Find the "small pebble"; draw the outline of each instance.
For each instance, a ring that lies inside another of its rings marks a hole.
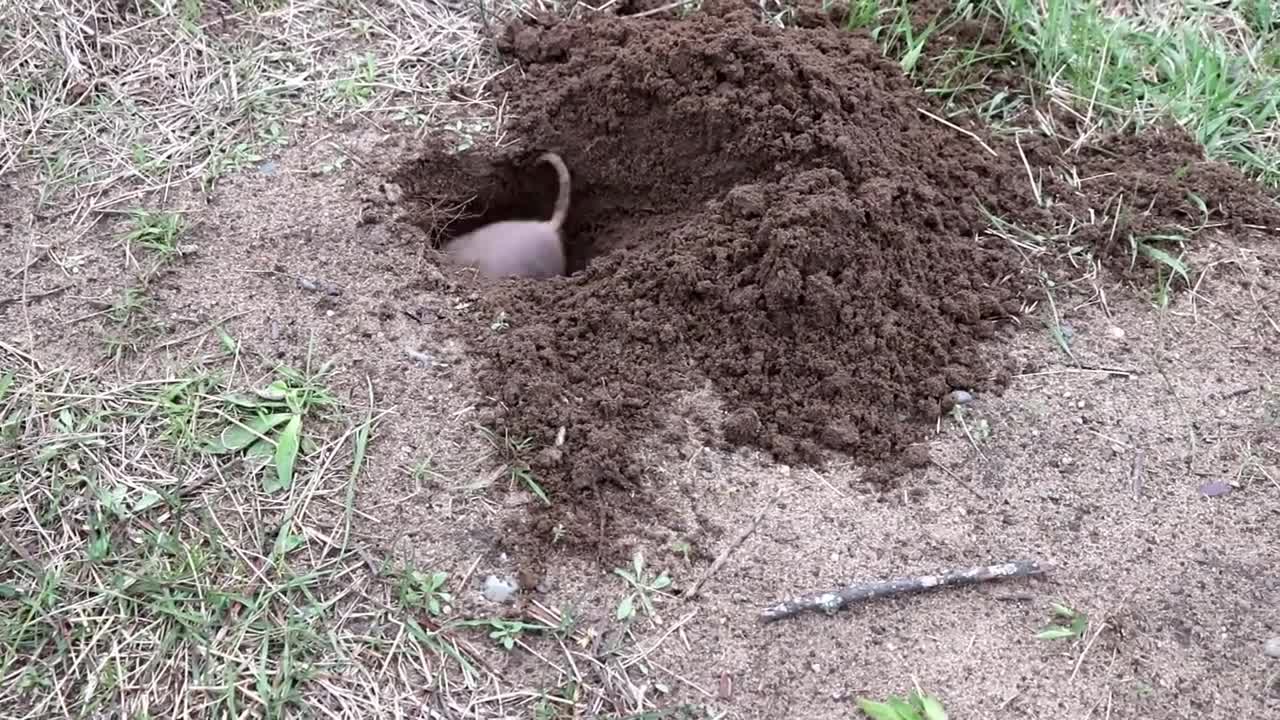
[[[1213,481],[1204,484],[1199,487],[1200,493],[1206,497],[1217,497],[1229,494],[1232,490],[1231,485],[1220,481]]]
[[[484,597],[491,602],[498,603],[508,603],[519,589],[518,584],[511,580],[501,579],[495,576],[491,575],[484,580],[482,591]]]
[[[1111,339],[1120,340],[1124,339],[1126,334],[1124,330],[1117,326],[1112,326],[1107,330],[1107,334]]]
[[[398,184],[389,182],[383,184],[382,190],[388,202],[393,204],[398,203],[403,198],[404,192]]]
[[[1264,644],[1263,653],[1269,657],[1273,658],[1280,659],[1280,637],[1274,637],[1267,640]]]
[[[953,390],[941,399],[940,405],[943,412],[949,412],[955,407],[969,404],[974,400],[974,396],[969,392],[962,390]]]

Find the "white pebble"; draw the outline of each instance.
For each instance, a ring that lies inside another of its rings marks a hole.
[[[1274,637],[1267,640],[1264,644],[1263,653],[1270,657],[1280,659],[1280,637]]]
[[[519,589],[519,584],[512,580],[506,580],[490,575],[485,580],[483,584],[482,592],[485,598],[491,602],[498,603],[508,603]]]
[[[1126,334],[1124,330],[1117,326],[1112,326],[1107,330],[1107,334],[1111,339],[1120,340],[1124,339]]]

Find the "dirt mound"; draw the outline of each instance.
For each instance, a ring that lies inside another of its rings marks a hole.
[[[468,218],[443,229],[450,236],[498,218],[548,216],[556,187],[550,171],[531,162],[542,148],[560,152],[573,172],[573,201],[566,230],[572,277],[539,283],[512,281],[489,285],[477,304],[475,348],[486,363],[478,379],[499,405],[495,423],[545,449],[530,459],[535,475],[560,502],[552,506],[562,539],[598,540],[605,519],[644,519],[633,498],[646,475],[634,452],[663,422],[675,393],[711,384],[723,405],[722,439],[730,445],[760,448],[784,463],[821,463],[830,450],[874,466],[895,462],[937,415],[940,397],[953,388],[999,389],[1006,369],[983,344],[1021,303],[1017,256],[1005,243],[982,238],[987,212],[1029,223],[1053,221],[1034,201],[1016,150],[993,157],[979,143],[921,113],[933,106],[867,38],[827,27],[781,30],[760,24],[756,10],[721,4],[684,19],[595,17],[581,22],[516,24],[500,43],[524,71],[504,77],[521,149],[480,158],[425,157],[397,178],[438,230],[440,208],[464,205]],[[564,494],[611,487],[627,490],[616,505],[597,498],[576,508]],[[1063,184],[1049,178],[1045,193]],[[551,447],[563,427],[563,446]]]

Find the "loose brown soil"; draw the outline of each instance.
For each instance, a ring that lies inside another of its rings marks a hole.
[[[1110,140],[1074,159],[1084,184],[1054,172],[1063,151],[1047,140],[1025,142],[1048,207],[1038,207],[1017,147],[978,131],[1000,156],[920,112],[941,113],[867,37],[824,25],[781,31],[760,24],[755,11],[727,2],[683,20],[596,17],[586,21],[516,24],[499,44],[522,68],[500,79],[516,117],[509,126],[522,146],[459,159],[430,154],[409,164],[396,178],[425,228],[439,238],[455,235],[492,220],[548,214],[556,184],[531,158],[543,148],[560,152],[574,173],[573,202],[566,230],[572,276],[550,282],[503,281],[480,289],[472,347],[486,361],[477,378],[492,402],[491,422],[513,438],[532,438],[541,451],[525,459],[555,500],[542,525],[562,539],[603,542],[613,523],[644,524],[646,470],[636,453],[659,430],[670,447],[680,436],[665,422],[676,394],[711,384],[723,409],[720,432],[726,446],[760,448],[781,463],[815,465],[843,455],[889,478],[901,464],[928,461],[921,451],[902,456],[936,419],[941,398],[952,389],[1000,391],[1011,367],[985,345],[1042,291],[1008,242],[983,235],[988,213],[1040,232],[1074,227],[1074,240],[1124,264],[1133,253],[1128,239],[1204,220],[1186,197],[1193,190],[1221,220],[1269,222],[1275,207],[1237,172],[1204,161],[1196,145],[1177,131]],[[443,224],[440,209],[462,206],[465,219]],[[1118,198],[1119,220],[1096,216],[1096,209],[1114,210]]]

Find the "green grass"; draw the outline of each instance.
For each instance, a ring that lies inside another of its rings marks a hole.
[[[376,717],[420,707],[420,692],[430,692],[449,708],[577,711],[650,673],[635,643],[615,641],[589,653],[595,630],[579,630],[568,614],[534,605],[528,617],[462,612],[454,572],[372,554],[352,525],[356,493],[385,413],[375,410],[371,388],[364,408],[355,407],[332,389],[335,376],[329,363],[307,361],[299,372],[280,366],[258,377],[246,376],[240,345],[223,332],[222,354],[177,375],[114,384],[92,374],[41,367],[0,342],[0,527],[0,716],[18,718],[112,715],[132,717],[311,717],[316,705],[336,708],[334,718]],[[500,678],[487,658],[514,652],[537,657],[572,652],[576,660],[552,660],[547,672]],[[620,695],[608,702],[640,712],[655,704]],[[290,447],[289,472],[281,471],[280,447]],[[267,428],[256,419],[287,415]],[[291,441],[287,429],[296,418],[299,430]],[[578,674],[578,667],[595,669],[590,679]]]
[[[552,504],[548,494],[535,477],[527,458],[534,449],[533,438],[513,438],[505,434],[501,435],[488,428],[480,428],[481,433],[493,448],[506,467],[506,472],[512,484],[525,488],[546,505]]]
[[[344,446],[349,434],[330,432],[305,459],[306,484],[278,502],[245,489],[246,469],[200,450],[200,440],[215,433],[231,405],[218,374],[200,371],[185,377],[105,387],[91,377],[23,368],[9,373],[0,401],[0,505],[5,509],[5,560],[0,585],[0,709],[28,708],[33,716],[49,716],[69,707],[89,716],[122,707],[138,712],[144,699],[161,716],[177,711],[177,703],[201,705],[209,715],[237,716],[249,709],[277,718],[304,702],[316,680],[363,642],[333,623],[350,600],[346,580],[356,556],[350,548],[329,545],[310,530],[320,519],[306,508],[318,492],[344,478],[320,473],[311,461]],[[271,527],[279,527],[290,543],[266,542]]]
[[[1072,144],[1099,129],[1144,128],[1169,120],[1182,126],[1205,147],[1209,157],[1231,163],[1273,189],[1280,189],[1280,27],[1268,0],[1237,0],[1225,7],[1199,2],[1169,2],[1142,8],[1129,15],[1104,12],[1100,3],[1083,0],[958,0],[951,11],[934,18],[916,17],[904,23],[904,7],[884,2],[874,14],[871,0],[852,0],[850,27],[865,27],[910,74],[920,62],[920,43],[966,22],[987,21],[987,33],[971,46],[926,48],[925,55],[932,53],[918,79],[927,90],[999,127],[1043,127],[1027,110],[1039,104],[1058,103],[1078,116],[1083,135],[1068,139]],[[990,82],[999,71],[1027,81],[1010,87]]]
[[[1280,35],[1274,27],[1255,32],[1243,23],[1233,39],[1215,21],[1229,18],[1229,10],[1241,11],[1242,2],[1225,12],[1205,3],[1170,3],[1171,11],[1162,16],[1107,17],[1094,4],[1081,1],[1048,3],[1048,14],[1029,0],[995,0],[989,9],[1007,29],[1006,42],[1029,64],[1036,79],[1045,84],[1064,83],[1074,95],[1078,107],[1107,125],[1132,125],[1139,129],[1167,118],[1186,128],[1206,149],[1209,156],[1231,162],[1272,187],[1280,186],[1280,55],[1277,51]]]
[[[370,420],[331,419],[299,453],[295,483],[276,496],[256,489],[255,471],[241,460],[206,451],[207,444],[243,406],[218,372],[199,370],[183,377],[106,387],[91,376],[21,367],[6,373],[0,385],[0,506],[5,512],[0,588],[0,713],[7,717],[49,717],[68,709],[79,716],[148,709],[152,717],[170,716],[198,706],[201,717],[295,717],[316,699],[357,688],[344,674],[356,657],[376,658],[365,673],[432,658],[442,673],[467,657],[446,630],[409,630],[410,617],[368,601],[390,591],[359,572],[365,561],[321,504],[325,496],[352,499],[343,491],[361,464]],[[302,411],[324,391],[284,371],[285,383],[264,386],[296,388],[288,406]]]
[[[131,280],[104,309],[105,323],[103,330],[103,341],[108,357],[117,362],[134,353],[149,339],[159,334],[161,327],[151,312],[152,298],[150,294],[150,284],[183,255],[184,249],[181,243],[187,228],[183,216],[178,213],[137,209],[129,213],[129,223],[121,238],[132,260],[130,264],[138,267]]]
[[[885,0],[849,0],[845,26],[868,32],[924,91],[941,99],[948,115],[974,114],[996,135],[1011,136],[1026,170],[1031,195],[1042,208],[1060,200],[1044,194],[1044,169],[1033,167],[1022,150],[1022,133],[1052,136],[1069,168],[1074,151],[1109,131],[1141,131],[1170,122],[1182,127],[1205,148],[1207,157],[1234,165],[1275,196],[1280,194],[1280,30],[1271,3],[1245,0],[1218,5],[1189,0],[1104,10],[1104,4],[1083,0],[957,0],[930,17],[906,3]],[[988,213],[991,235],[1005,239],[1029,261],[1047,253],[1093,274],[1101,257],[1114,249],[1127,251],[1130,268],[1141,263],[1153,270],[1152,303],[1162,309],[1194,282],[1187,254],[1202,230],[1212,225],[1206,200],[1189,191],[1186,201],[1188,221],[1141,232],[1116,231],[1122,217],[1133,212],[1121,195],[1051,227],[1026,228]],[[1090,225],[1107,238],[1100,244],[1076,239],[1076,234]],[[1057,174],[1078,192],[1081,180],[1069,170]]]
[[[130,213],[130,225],[123,238],[132,254],[142,254],[149,257],[150,263],[139,275],[139,283],[143,287],[167,266],[181,257],[183,250],[181,242],[187,229],[185,219],[180,213],[163,211],[152,211],[144,209],[136,209]]]

